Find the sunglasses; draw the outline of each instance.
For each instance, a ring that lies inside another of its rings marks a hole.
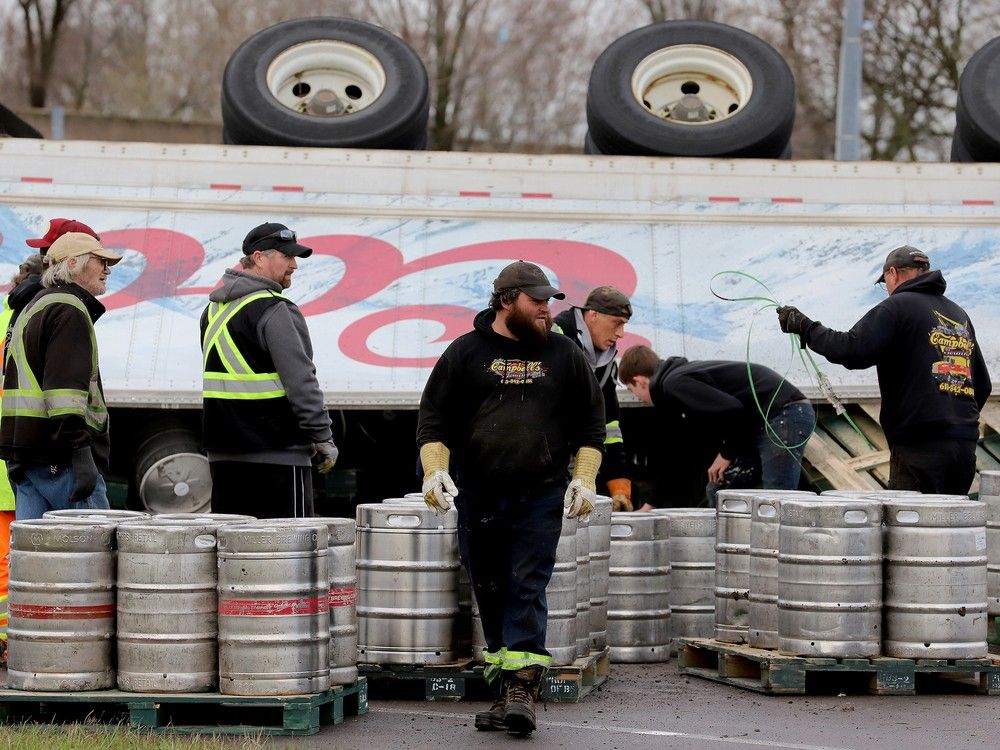
[[[260,238],[256,241],[257,243],[271,239],[279,239],[286,242],[297,242],[297,234],[293,230],[287,229],[282,229]]]

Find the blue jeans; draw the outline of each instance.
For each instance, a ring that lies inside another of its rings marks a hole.
[[[55,473],[49,465],[33,465],[18,471],[18,478],[14,480],[16,521],[41,518],[46,511],[68,509],[109,509],[106,484],[103,476],[99,475],[94,490],[87,499],[71,502],[69,499],[74,485],[74,474],[71,467],[56,467]]]
[[[462,489],[457,497],[459,551],[473,587],[479,609],[488,651],[497,652],[504,647],[511,651],[549,657],[545,645],[547,614],[545,590],[553,572],[562,525],[564,485],[532,491],[471,492]]]

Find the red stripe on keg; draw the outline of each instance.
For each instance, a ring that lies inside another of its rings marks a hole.
[[[103,619],[115,616],[115,604],[99,605],[61,606],[41,605],[9,604],[9,616],[27,619],[46,620],[95,619]]]
[[[331,588],[329,591],[329,608],[348,606],[354,606],[356,603],[356,590],[353,586],[346,588]]]
[[[241,600],[220,600],[218,604],[218,614],[230,616],[277,616],[318,614],[329,611],[329,604],[328,597],[310,597],[295,599]]]

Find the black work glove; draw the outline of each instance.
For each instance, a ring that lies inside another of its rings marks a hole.
[[[783,332],[797,334],[801,337],[804,336],[809,327],[812,325],[813,321],[807,317],[797,308],[793,306],[784,306],[776,308],[780,328]]]
[[[86,500],[95,489],[99,474],[90,446],[75,448],[72,454],[72,468],[74,479],[70,501],[79,501]]]

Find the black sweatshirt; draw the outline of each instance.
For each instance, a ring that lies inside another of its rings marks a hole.
[[[764,366],[751,363],[749,367],[753,377],[753,387],[760,405],[759,410],[750,386],[747,363],[732,361],[690,361],[680,356],[668,358],[660,364],[650,381],[650,395],[658,411],[668,417],[672,426],[681,429],[680,439],[684,439],[684,433],[716,436],[720,441],[719,453],[729,460],[753,450],[753,442],[764,427],[761,411],[772,417],[788,403],[806,399],[803,394],[774,371]]]
[[[901,284],[892,295],[872,309],[847,332],[834,331],[815,321],[803,335],[803,342],[830,361],[850,369],[861,369],[876,366],[881,395],[881,423],[889,444],[915,444],[931,439],[951,438],[977,440],[979,411],[991,392],[991,380],[968,314],[959,306],[945,297],[946,283],[940,271],[931,271]]]
[[[551,334],[545,343],[510,339],[495,332],[492,328],[496,313],[488,308],[475,316],[474,330],[457,338],[445,351],[433,369],[421,396],[416,445],[442,441],[450,450],[456,483],[461,487],[486,489],[518,487],[527,490],[566,483],[569,459],[581,445],[601,450],[605,434],[603,398],[584,356],[575,343],[562,335]]]

